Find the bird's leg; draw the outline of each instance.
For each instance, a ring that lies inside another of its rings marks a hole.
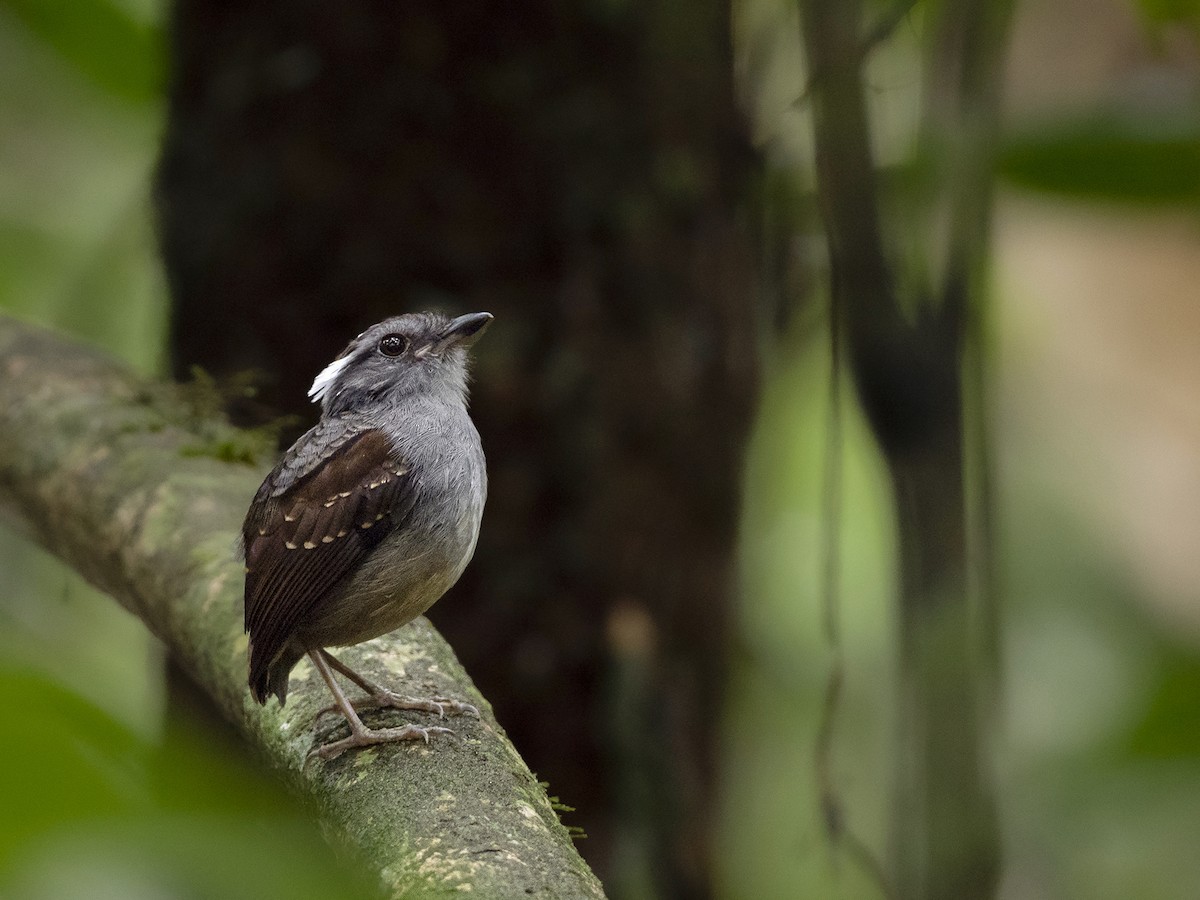
[[[450,729],[439,727],[421,727],[413,725],[377,730],[367,728],[362,722],[354,708],[338,685],[326,657],[321,650],[310,650],[309,655],[334,697],[337,707],[345,718],[352,734],[347,738],[315,747],[309,753],[310,758],[315,755],[327,760],[335,758],[346,750],[386,743],[414,740],[423,740],[428,744],[431,733],[453,733]]]
[[[367,679],[324,649],[312,651],[322,656],[327,664],[364,690],[370,697],[349,701],[355,709],[386,707],[435,713],[444,719],[447,713],[454,715],[467,714],[479,718],[479,710],[473,705],[443,697],[428,699],[405,697]],[[323,708],[318,714],[318,718],[327,713],[338,711],[337,705]]]

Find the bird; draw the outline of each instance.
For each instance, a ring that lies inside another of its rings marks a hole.
[[[429,740],[431,734],[453,733],[442,727],[367,728],[355,707],[384,706],[430,712],[479,714],[470,704],[443,698],[426,700],[402,696],[361,676],[327,649],[352,646],[393,631],[423,613],[454,585],[475,553],[487,491],[486,465],[480,438],[467,410],[468,351],[494,318],[484,311],[451,318],[433,311],[394,316],[361,332],[314,380],[308,396],[322,406],[319,421],[288,449],[255,494],[242,524],[241,543],[245,565],[244,626],[249,636],[248,683],[253,700],[265,705],[272,694],[285,704],[290,671],[306,654],[334,696],[334,707],[349,724],[350,737],[315,746],[310,754],[329,760],[350,749],[406,740]],[[335,671],[363,689],[369,697],[352,703],[337,683]]]

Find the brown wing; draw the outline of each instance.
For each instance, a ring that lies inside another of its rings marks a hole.
[[[268,669],[302,621],[343,578],[347,577],[382,539],[404,521],[414,502],[414,486],[404,463],[395,459],[385,434],[371,429],[351,438],[332,455],[277,495],[272,473],[262,486],[248,512],[243,528],[246,569],[245,592],[245,627],[250,636],[250,686],[258,702],[264,702],[268,693]]]

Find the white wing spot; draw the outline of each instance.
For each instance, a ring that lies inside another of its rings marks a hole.
[[[317,375],[309,391],[308,395],[313,402],[318,402],[322,401],[344,368],[350,361],[352,355],[348,355],[332,362]]]

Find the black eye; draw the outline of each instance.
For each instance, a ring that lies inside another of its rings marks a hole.
[[[382,338],[379,343],[378,348],[381,353],[389,357],[396,357],[402,354],[407,348],[408,344],[408,340],[401,335],[395,334],[389,334]]]

